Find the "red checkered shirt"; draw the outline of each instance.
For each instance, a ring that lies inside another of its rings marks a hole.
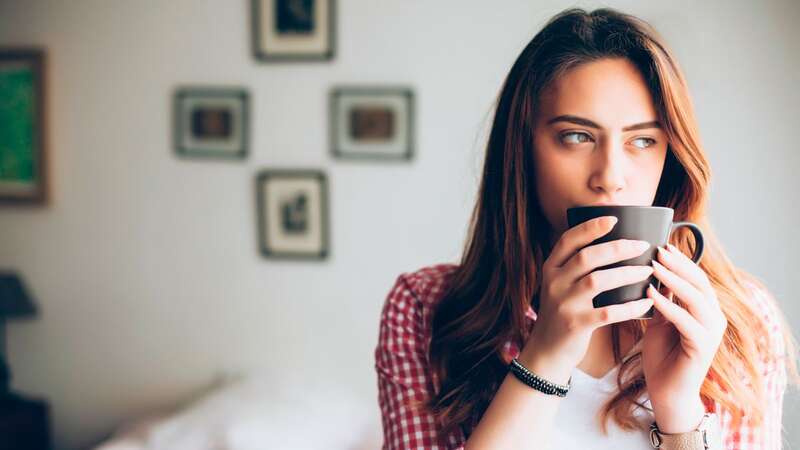
[[[457,266],[452,264],[440,264],[422,268],[416,272],[400,274],[386,299],[380,316],[379,339],[375,352],[375,367],[378,378],[379,403],[382,415],[384,450],[417,449],[463,450],[465,439],[464,431],[458,430],[446,435],[440,432],[440,428],[431,414],[408,407],[409,400],[425,400],[438,391],[438,381],[429,368],[429,352],[432,312],[437,301],[441,299],[449,277]],[[775,356],[783,354],[784,348],[776,307],[768,294],[751,285],[757,312],[761,311],[770,331],[763,339],[768,340],[771,349],[770,356],[760,359],[768,401],[764,422],[756,428],[746,416],[739,427],[734,428],[731,421],[732,415],[717,404],[707,405],[707,409],[717,413],[720,420],[724,450],[779,450],[783,444],[781,430],[783,397],[787,383],[786,366],[782,358]],[[503,358],[507,362],[518,355],[520,343],[508,341],[504,347]],[[536,313],[529,307],[526,315],[529,329],[536,320]]]

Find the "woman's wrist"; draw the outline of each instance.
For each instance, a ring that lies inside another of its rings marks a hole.
[[[662,433],[673,434],[684,433],[692,431],[696,429],[706,411],[705,406],[699,394],[695,396],[685,397],[674,397],[667,401],[662,402],[651,400],[656,423],[659,429]]]
[[[538,349],[523,349],[517,359],[522,364],[530,371],[543,378],[554,383],[564,385],[568,383],[574,367],[568,363],[552,357],[541,351],[535,351]]]

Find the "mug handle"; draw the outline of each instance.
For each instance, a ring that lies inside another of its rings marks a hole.
[[[694,255],[692,255],[692,261],[696,263],[700,261],[704,251],[704,240],[703,236],[702,231],[697,225],[691,222],[681,221],[683,222],[674,222],[671,227],[669,235],[671,236],[673,232],[677,229],[681,227],[688,227],[694,236],[695,240],[695,246]]]

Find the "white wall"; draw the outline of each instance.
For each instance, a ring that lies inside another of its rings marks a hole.
[[[45,209],[3,209],[0,213],[0,266],[21,270],[44,312],[36,321],[9,324],[8,348],[15,389],[50,400],[57,449],[80,448],[97,442],[123,420],[159,407],[170,407],[202,391],[221,372],[259,369],[292,372],[311,364],[324,367],[371,399],[376,393],[372,355],[381,303],[398,273],[432,263],[457,260],[477,182],[491,104],[513,59],[546,19],[572,3],[553,1],[339,1],[338,54],[331,64],[261,65],[250,58],[248,1],[44,1],[0,0],[0,44],[40,44],[49,48],[49,131],[53,203]],[[794,207],[800,161],[797,140],[800,9],[796,2],[717,2],[614,2],[610,4],[654,22],[674,48],[687,74],[714,171],[711,218],[735,262],[766,279],[795,327],[800,324],[800,313],[791,288],[800,246],[792,227],[800,221],[800,210]],[[324,263],[267,261],[257,254],[252,176],[260,167],[316,167],[326,169],[331,186],[332,257]],[[345,82],[409,84],[417,93],[418,154],[411,165],[350,163],[328,157],[326,93],[331,85]],[[170,97],[173,87],[188,83],[235,84],[250,89],[253,108],[252,153],[241,163],[179,160],[173,156],[170,137]],[[789,441],[800,446],[800,430],[789,427]],[[785,424],[798,423],[800,413],[787,414]],[[785,407],[797,409],[797,397],[791,396]]]

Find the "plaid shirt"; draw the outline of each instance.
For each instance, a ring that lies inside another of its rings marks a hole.
[[[441,299],[449,276],[457,266],[450,264],[441,264],[423,268],[415,272],[400,274],[386,299],[381,313],[378,344],[375,350],[375,367],[378,378],[379,404],[381,409],[384,438],[383,450],[418,449],[462,450],[466,439],[461,430],[444,435],[431,414],[408,407],[407,402],[411,400],[424,400],[437,391],[439,384],[434,373],[428,370],[432,312],[436,302]],[[775,304],[766,293],[752,286],[757,311],[762,311],[770,332],[761,339],[769,340],[770,356],[763,358],[760,366],[763,374],[768,403],[763,424],[756,429],[746,416],[738,428],[732,428],[732,415],[717,404],[707,405],[707,410],[716,412],[720,420],[724,450],[779,450],[782,445],[781,425],[783,397],[787,383],[785,362],[774,355],[783,354],[784,347]],[[503,359],[508,362],[519,354],[519,343],[509,341],[504,346]],[[535,313],[530,306],[526,314],[528,326],[532,326],[536,319]]]

